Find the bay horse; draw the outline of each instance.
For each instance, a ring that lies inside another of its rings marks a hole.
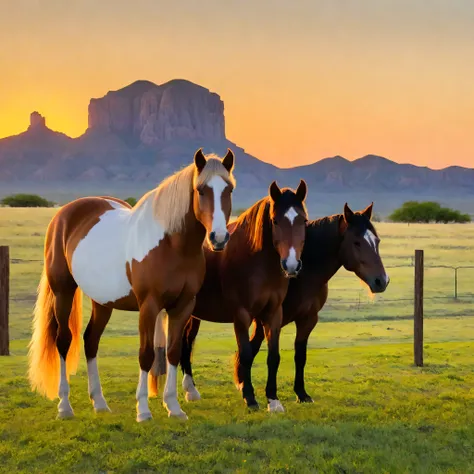
[[[109,197],[90,197],[77,199],[62,207],[52,219],[46,231],[44,254],[44,268],[39,286],[33,321],[33,333],[29,348],[29,378],[32,389],[52,399],[59,396],[58,419],[75,416],[69,400],[69,375],[76,372],[79,354],[79,344],[82,316],[82,292],[92,299],[92,314],[84,335],[84,345],[87,362],[89,396],[96,412],[110,411],[102,392],[97,365],[97,355],[100,338],[114,309],[139,311],[139,331],[140,339],[139,362],[140,370],[137,391],[137,422],[152,418],[149,408],[147,378],[154,359],[153,339],[157,316],[163,308],[168,312],[167,359],[168,368],[164,400],[169,416],[186,417],[177,400],[176,374],[180,356],[183,330],[194,308],[195,298],[205,275],[205,260],[202,247],[205,238],[211,251],[222,251],[229,240],[227,225],[232,206],[231,193],[236,184],[233,175],[234,155],[230,149],[222,160],[214,155],[205,156],[200,148],[195,154],[193,163],[164,180],[158,187],[145,194],[133,208],[123,201]]]
[[[302,179],[296,191],[286,188],[280,189],[275,181],[270,185],[268,196],[258,201],[229,226],[231,237],[224,251],[218,254],[205,247],[206,271],[204,282],[196,298],[196,304],[192,313],[194,317],[209,321],[233,323],[238,346],[243,399],[250,409],[258,408],[251,380],[251,369],[253,358],[248,331],[253,319],[258,320],[262,326],[268,345],[266,397],[269,411],[285,411],[277,396],[277,373],[280,361],[279,338],[282,319],[282,303],[285,297],[290,279],[296,277],[302,268],[301,255],[304,246],[307,215],[305,200],[308,188]],[[187,400],[196,399],[199,394],[194,388],[191,374],[185,374],[183,381]],[[164,364],[156,363],[157,370],[151,377],[151,385],[157,386],[156,378],[164,372],[158,368]],[[156,339],[157,358],[159,354],[159,333]]]
[[[304,379],[304,370],[306,362],[308,338],[318,322],[319,311],[323,308],[328,296],[328,282],[341,267],[356,274],[361,280],[367,284],[372,293],[385,292],[390,280],[386,273],[379,252],[380,239],[371,221],[373,203],[363,211],[353,212],[346,202],[343,214],[325,217],[308,223],[306,230],[306,238],[302,258],[303,266],[298,278],[291,280],[282,306],[283,310],[282,327],[295,321],[297,331],[294,346],[294,356],[295,370],[294,389],[298,402],[313,402],[312,398],[306,393]],[[183,346],[180,364],[184,373],[183,386],[188,400],[199,400],[200,395],[195,386],[192,374],[191,359],[193,344],[199,330],[200,319],[209,320],[196,314],[186,326],[183,338]],[[264,328],[259,320],[255,319],[253,333],[250,343],[253,360],[259,351],[264,338]],[[235,380],[238,387],[242,384],[242,359],[238,354],[235,360]],[[227,322],[226,315],[221,313],[220,317],[216,317],[213,312],[213,322]]]

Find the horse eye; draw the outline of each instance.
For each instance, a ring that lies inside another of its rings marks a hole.
[[[362,244],[358,241],[355,241],[354,244],[356,247],[360,247],[361,245]]]
[[[273,225],[278,225],[278,223],[276,219],[273,220]]]
[[[198,192],[198,193],[200,196],[204,196],[204,192],[203,191],[199,189]]]

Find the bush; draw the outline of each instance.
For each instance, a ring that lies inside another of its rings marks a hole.
[[[15,207],[53,207],[55,203],[49,201],[45,199],[40,196],[32,194],[16,194],[5,197],[0,201],[4,206]]]
[[[439,203],[430,201],[426,202],[409,201],[403,204],[402,207],[396,210],[391,214],[390,219],[394,222],[417,223],[427,223],[431,222],[442,223],[447,223],[451,222],[460,223],[466,223],[471,221],[470,216],[459,211],[443,207]]]
[[[137,199],[133,197],[129,197],[124,200],[124,201],[131,205],[133,208],[136,205],[137,201]]]

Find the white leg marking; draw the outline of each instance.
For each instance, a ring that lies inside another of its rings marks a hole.
[[[152,417],[148,404],[148,373],[142,370],[140,370],[139,380],[136,393],[137,407],[137,422],[142,422],[151,419]]]
[[[87,362],[88,378],[88,389],[90,398],[93,404],[94,410],[97,412],[107,411],[109,412],[111,411],[107,404],[102,391],[98,369],[97,358],[93,358]]]
[[[168,416],[178,417],[180,418],[187,419],[187,415],[182,411],[177,398],[177,366],[171,365],[168,361],[167,366],[167,375],[165,387],[163,397],[163,403],[164,407],[168,410]]]
[[[296,218],[298,214],[292,206],[286,213],[285,216],[289,220],[292,225],[295,218]]]
[[[269,399],[268,402],[268,411],[271,412],[283,412],[285,411],[283,406],[279,400]]]
[[[222,208],[221,199],[223,190],[226,188],[227,184],[224,179],[218,176],[215,176],[209,181],[208,186],[213,189],[214,201],[214,209],[212,225],[212,231],[215,232],[215,238],[218,243],[222,243],[225,239],[227,233],[227,229],[225,216]]]
[[[295,272],[298,266],[298,262],[296,258],[296,252],[294,248],[295,247],[291,247],[289,251],[289,253],[288,257],[286,261],[287,271],[290,273]]]
[[[62,356],[60,356],[60,378],[58,394],[60,400],[58,406],[58,418],[66,418],[73,417],[74,413],[71,405],[69,401],[69,397],[70,389],[69,384],[67,378],[66,367],[66,363]]]
[[[185,397],[186,401],[197,401],[201,399],[200,393],[199,393],[194,384],[191,376],[187,374],[185,374],[183,378],[182,385],[183,388],[185,392]]]

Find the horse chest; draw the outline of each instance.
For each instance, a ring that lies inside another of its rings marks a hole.
[[[72,275],[85,294],[95,301],[102,304],[113,302],[129,295],[132,288],[126,272],[127,262],[142,261],[153,248],[158,246],[165,234],[157,222],[148,221],[148,225],[138,225],[130,220],[130,210],[123,208],[116,208],[103,214],[98,222],[77,245],[72,257]]]

